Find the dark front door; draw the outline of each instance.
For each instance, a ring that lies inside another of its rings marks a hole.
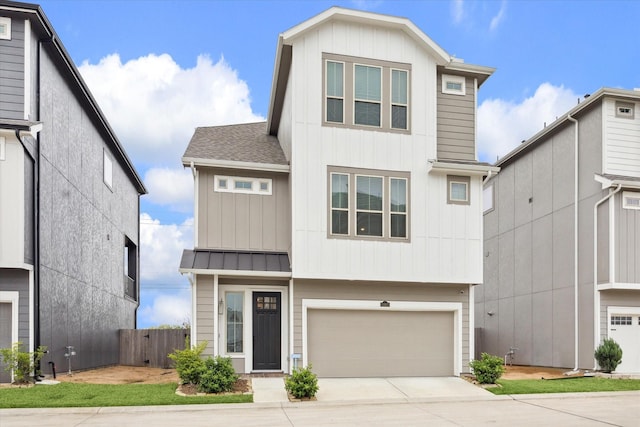
[[[253,292],[253,370],[281,370],[281,294],[278,292]]]

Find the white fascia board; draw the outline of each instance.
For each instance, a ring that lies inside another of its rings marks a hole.
[[[281,59],[283,42],[283,35],[281,34],[278,38],[276,53],[274,64],[274,69],[272,77],[271,93],[270,94],[268,114],[267,121],[267,133],[270,134],[272,125],[273,106],[275,101],[276,95],[276,88],[280,72]]]
[[[640,291],[640,283],[605,283],[601,284],[598,284],[598,291],[611,290],[631,290]]]
[[[620,185],[624,188],[629,189],[640,189],[640,181],[632,180],[614,179],[610,179],[606,177],[602,176],[598,174],[594,174],[594,179],[602,184],[602,189],[612,188]]]
[[[248,162],[232,161],[226,160],[206,159],[187,157],[183,157],[182,160],[183,166],[190,167],[192,163],[196,166],[213,167],[219,168],[234,169],[251,170],[256,171],[275,172],[290,173],[290,165],[272,164]]]
[[[487,175],[490,171],[493,174],[497,174],[500,170],[500,168],[495,166],[485,165],[470,164],[454,163],[434,161],[428,161],[428,172],[441,173],[458,173],[466,175],[479,176]]]
[[[201,269],[181,268],[177,270],[181,273],[190,273],[198,275],[216,275],[228,277],[243,277],[254,278],[258,277],[265,278],[279,278],[288,279],[292,277],[291,272],[267,271],[232,270],[208,269]]]

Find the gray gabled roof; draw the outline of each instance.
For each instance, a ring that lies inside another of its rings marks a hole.
[[[194,272],[198,274],[222,274],[243,273],[251,275],[254,273],[263,274],[268,273],[285,276],[289,275],[291,271],[290,261],[287,253],[281,252],[249,251],[219,250],[184,250],[180,265],[180,272]]]
[[[188,166],[190,162],[203,163],[214,166],[233,167],[234,164],[254,164],[288,166],[288,162],[276,137],[266,134],[266,122],[207,127],[197,127],[182,158],[184,166]]]

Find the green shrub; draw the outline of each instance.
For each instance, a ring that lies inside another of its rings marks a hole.
[[[285,389],[292,395],[297,398],[307,398],[314,397],[319,389],[317,376],[311,370],[312,367],[310,363],[306,368],[294,369],[292,374],[285,381]]]
[[[200,376],[198,386],[199,391],[207,393],[218,393],[231,391],[235,382],[239,379],[236,374],[229,357],[216,356],[215,358],[208,357],[204,363],[205,367]]]
[[[620,347],[613,339],[605,338],[602,344],[599,345],[595,351],[594,356],[603,372],[610,372],[615,371],[616,367],[621,363],[623,351]]]
[[[22,346],[23,348],[22,342],[15,342],[11,348],[4,349],[0,349],[0,355],[4,364],[6,364],[5,371],[9,372],[13,371],[15,383],[22,384],[33,382],[30,376],[32,372],[36,373],[36,368],[39,362],[45,353],[47,347],[43,346],[39,346],[35,351],[30,353],[23,351]]]
[[[167,356],[173,360],[175,368],[178,374],[182,384],[198,384],[203,371],[206,369],[205,362],[201,357],[202,353],[207,346],[207,342],[205,341],[193,347],[190,346],[189,338],[187,337],[185,341],[185,350],[176,350]]]
[[[502,358],[485,353],[481,353],[481,360],[472,360],[469,364],[478,382],[485,384],[492,384],[501,377],[505,370]]]

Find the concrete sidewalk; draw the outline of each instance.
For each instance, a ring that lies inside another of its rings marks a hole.
[[[319,390],[316,397],[318,402],[343,402],[364,401],[373,402],[382,401],[386,402],[399,401],[418,401],[423,399],[448,400],[467,400],[501,398],[458,377],[404,377],[402,378],[320,378],[318,382]],[[255,403],[266,403],[289,402],[284,386],[284,378],[252,378],[252,384]]]

